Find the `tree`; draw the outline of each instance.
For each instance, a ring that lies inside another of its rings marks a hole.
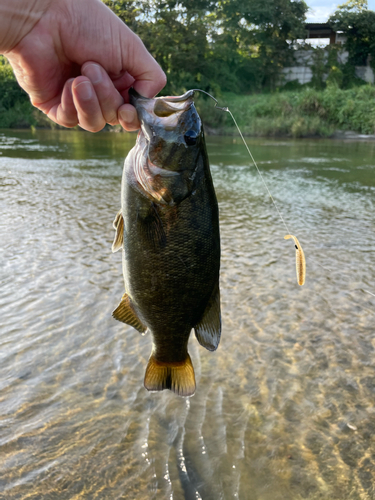
[[[218,28],[214,37],[215,45],[219,46],[225,38],[231,38],[233,47],[243,58],[237,73],[241,81],[246,80],[246,69],[258,73],[260,87],[273,88],[278,84],[281,69],[289,64],[293,57],[293,48],[292,43],[297,39],[305,36],[304,22],[308,7],[303,0],[222,0],[217,3],[216,15]]]
[[[361,12],[368,9],[368,1],[366,0],[348,0],[348,1],[338,6],[339,11],[340,10],[350,10],[358,12]]]
[[[339,6],[335,13],[330,17],[328,21],[332,28],[338,31],[342,31],[346,37],[345,47],[349,54],[349,63],[353,66],[366,65],[369,54],[373,56],[371,60],[371,65],[375,70],[375,12],[371,11],[367,9],[367,0],[351,0]]]
[[[103,1],[140,36],[148,49],[161,65],[168,77],[168,84],[165,91],[169,93],[197,86],[207,91],[217,89],[235,92],[246,92],[268,88],[273,88],[278,84],[281,69],[290,63],[293,53],[291,42],[304,35],[304,24],[307,7],[304,0],[160,0],[152,0],[148,2],[140,0],[105,0]]]

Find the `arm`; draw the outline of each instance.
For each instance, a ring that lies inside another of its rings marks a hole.
[[[140,125],[134,108],[128,102],[128,90],[131,85],[141,94],[151,98],[165,86],[165,75],[138,37],[108,8],[99,0],[0,0],[0,51],[9,59],[20,85],[30,96],[31,102],[55,122],[68,127],[77,125],[94,132],[102,129],[105,123],[115,124],[120,123],[126,130],[134,130]]]

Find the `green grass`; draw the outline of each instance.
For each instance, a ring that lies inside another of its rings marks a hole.
[[[243,96],[224,94],[218,98],[220,106],[228,106],[244,134],[255,136],[329,137],[337,130],[350,130],[364,134],[375,134],[375,85],[363,85],[349,90],[342,90],[334,86],[329,87],[324,90],[318,90],[307,88],[297,91],[287,91],[270,94],[262,94]],[[224,134],[230,134],[235,133],[235,127],[230,115],[214,108],[214,104],[212,100],[200,97],[197,101],[197,107],[205,124],[211,129],[215,129]]]

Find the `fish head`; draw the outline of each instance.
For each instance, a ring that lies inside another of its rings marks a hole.
[[[129,89],[130,103],[136,108],[141,125],[139,140],[145,141],[149,163],[157,169],[163,169],[166,176],[169,172],[182,173],[186,171],[194,171],[196,167],[196,159],[204,144],[203,130],[201,121],[193,102],[194,91],[190,90],[181,96],[171,97],[146,98],[138,94],[134,89]]]

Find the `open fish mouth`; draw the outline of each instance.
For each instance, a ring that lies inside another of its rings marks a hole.
[[[180,96],[167,96],[163,97],[149,98],[145,97],[140,94],[132,87],[128,90],[129,96],[130,104],[135,105],[137,100],[139,99],[146,100],[162,100],[166,102],[176,103],[181,102],[183,102],[193,97],[195,93],[194,89],[188,91],[184,94]]]
[[[148,98],[141,96],[135,89],[131,88],[129,90],[129,101],[139,112],[141,107],[150,114],[152,113],[159,118],[167,118],[186,111],[192,106],[193,102],[194,90],[190,90],[180,96],[172,96],[152,98]]]

